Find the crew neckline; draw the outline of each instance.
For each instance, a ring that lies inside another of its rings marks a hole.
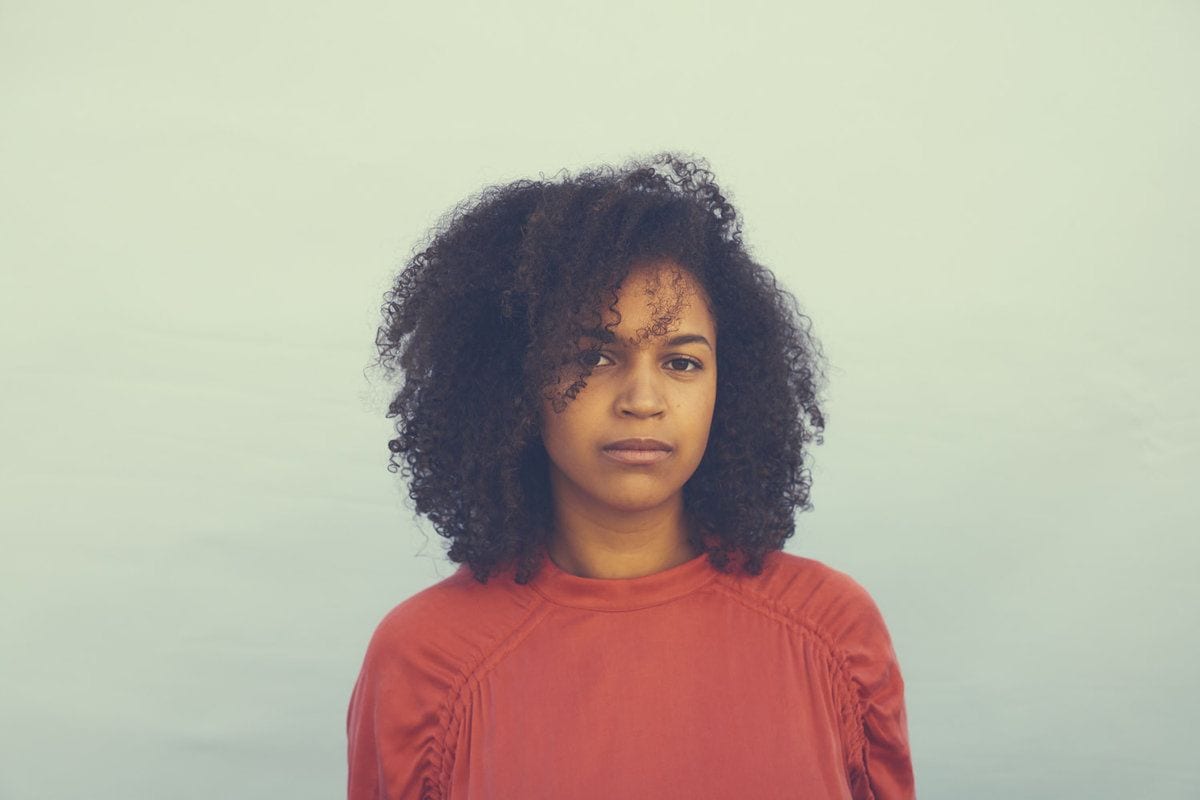
[[[687,595],[713,580],[719,573],[709,562],[708,552],[703,552],[689,560],[665,570],[633,578],[609,579],[581,577],[568,572],[557,565],[543,548],[543,561],[539,573],[529,582],[531,587],[546,599],[556,604],[593,610],[612,611],[632,610],[659,604]]]

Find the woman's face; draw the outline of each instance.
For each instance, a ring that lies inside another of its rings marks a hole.
[[[543,399],[542,439],[549,457],[552,492],[557,503],[568,502],[602,511],[629,512],[650,509],[672,500],[698,467],[706,448],[716,397],[716,327],[701,287],[677,263],[659,260],[635,266],[620,288],[616,305],[621,322],[610,330],[618,337],[611,344],[588,338],[578,343],[582,352],[597,347],[600,353],[580,353],[592,370],[585,387],[558,413]],[[605,447],[629,438],[654,438],[671,448],[653,455],[612,452]],[[677,312],[677,318],[666,335],[651,339],[646,332],[663,311]],[[616,321],[618,315],[604,307],[604,322]]]

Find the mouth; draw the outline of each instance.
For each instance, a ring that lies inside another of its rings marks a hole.
[[[644,465],[653,464],[664,460],[670,456],[672,451],[661,449],[606,448],[602,450],[605,456],[619,463],[627,465]]]
[[[661,451],[665,451],[669,452],[674,449],[671,445],[664,441],[652,438],[638,437],[640,438],[628,438],[610,442],[603,446],[603,450]]]

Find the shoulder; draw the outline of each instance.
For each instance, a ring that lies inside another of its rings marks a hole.
[[[763,571],[759,576],[739,575],[730,577],[725,583],[765,610],[783,616],[823,643],[838,661],[850,659],[883,649],[890,650],[891,641],[879,607],[869,591],[854,577],[819,560],[776,550],[765,558]]]
[[[761,576],[740,576],[731,583],[745,595],[823,644],[835,676],[836,696],[842,711],[841,727],[853,797],[913,798],[914,784],[908,740],[904,682],[891,637],[876,601],[862,584],[848,574],[819,561],[778,551],[767,557]]]
[[[492,576],[486,584],[478,583],[464,563],[453,574],[409,596],[384,614],[373,631],[367,650],[366,661],[384,661],[448,673],[467,673],[480,658],[496,646],[528,617],[535,604],[531,592],[515,584],[507,573],[502,572]]]
[[[529,595],[503,576],[495,576],[483,585],[462,565],[454,574],[408,597],[387,612],[374,628],[347,710],[349,798],[432,796],[442,786],[456,745],[455,710],[470,676],[530,615]]]

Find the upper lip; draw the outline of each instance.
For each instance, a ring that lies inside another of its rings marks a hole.
[[[614,449],[645,450],[662,450],[669,451],[673,449],[670,445],[660,440],[649,438],[627,438],[606,444],[603,449],[607,450]]]

